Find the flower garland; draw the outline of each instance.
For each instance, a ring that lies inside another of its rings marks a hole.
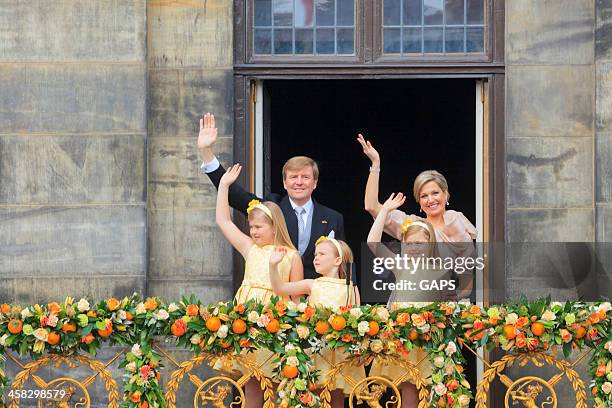
[[[204,352],[219,356],[214,367],[222,371],[228,359],[220,358],[231,353],[239,354],[258,349],[266,349],[277,355],[273,362],[274,381],[278,383],[277,402],[280,407],[317,407],[321,405],[317,382],[319,375],[310,356],[324,348],[343,348],[349,356],[366,361],[378,355],[406,356],[415,346],[425,349],[432,365],[430,407],[467,407],[473,395],[462,371],[466,361],[459,350],[460,340],[472,346],[500,347],[506,351],[520,353],[546,351],[556,346],[562,347],[566,357],[574,349],[589,347],[595,350],[589,364],[592,377],[591,390],[597,408],[612,407],[612,344],[611,305],[607,302],[588,303],[576,302],[556,303],[547,298],[531,302],[526,300],[483,308],[476,305],[449,302],[406,307],[390,310],[381,305],[347,306],[336,309],[312,307],[302,301],[296,303],[275,298],[267,304],[252,301],[242,304],[227,302],[205,305],[193,296],[169,304],[158,298],[146,298],[136,294],[122,299],[110,298],[93,305],[86,299],[65,298],[64,302],[22,307],[0,304],[0,394],[9,382],[2,368],[4,349],[35,359],[46,353],[73,355],[84,352],[94,355],[104,342],[130,347],[120,365],[124,370],[124,408],[166,408],[160,383],[161,358],[151,345],[155,336],[164,336],[197,354]]]

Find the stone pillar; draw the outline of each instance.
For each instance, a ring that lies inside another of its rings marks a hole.
[[[146,35],[146,0],[107,0],[101,1],[73,0],[0,0],[0,25],[3,32],[0,50],[0,301],[15,301],[25,304],[89,295],[97,300],[108,295],[122,296],[144,288],[146,264],[145,160],[146,154]]]

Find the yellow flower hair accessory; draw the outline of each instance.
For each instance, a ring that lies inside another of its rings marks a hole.
[[[343,252],[341,247],[339,243],[336,239],[327,237],[328,236],[320,236],[315,243],[315,246],[319,245],[322,242],[326,241],[330,241],[336,248],[340,257],[343,259]]]
[[[420,221],[414,221],[411,219],[407,217],[402,223],[400,227],[403,235],[404,234],[405,234],[409,227],[414,225],[415,226],[419,226],[426,230],[429,234],[429,229],[428,225],[424,222]]]
[[[256,199],[252,199],[248,204],[247,210],[247,214],[250,214],[252,210],[256,208],[261,210],[262,211],[271,219],[272,219],[272,214],[269,208],[267,207],[258,200]]]

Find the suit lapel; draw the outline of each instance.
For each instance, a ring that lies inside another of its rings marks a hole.
[[[298,229],[297,216],[289,200],[288,196],[284,196],[279,205],[284,215],[290,237],[292,242],[297,249],[298,246]]]
[[[313,216],[311,230],[310,240],[307,248],[305,254],[313,252],[316,240],[325,233],[321,211],[320,207],[317,202],[313,200]]]

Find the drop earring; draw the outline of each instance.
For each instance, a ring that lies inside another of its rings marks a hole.
[[[421,214],[423,211],[423,210],[421,207],[419,211]]]

